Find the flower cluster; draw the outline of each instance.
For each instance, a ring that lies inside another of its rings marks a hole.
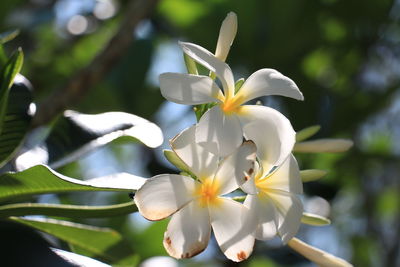
[[[172,150],[168,152],[170,161],[182,170],[181,174],[163,174],[150,178],[136,194],[134,200],[141,214],[149,220],[159,220],[172,216],[164,236],[164,247],[171,256],[177,258],[189,258],[203,251],[207,246],[212,229],[216,240],[223,253],[232,261],[241,261],[249,257],[252,252],[255,239],[264,240],[279,236],[284,244],[297,248],[304,243],[294,238],[299,228],[303,214],[303,206],[298,196],[303,192],[301,175],[296,159],[292,154],[296,141],[296,134],[289,120],[277,110],[259,105],[249,105],[248,102],[261,96],[278,95],[303,100],[303,95],[292,80],[273,69],[261,69],[252,74],[246,81],[240,80],[235,82],[231,69],[225,61],[237,30],[236,14],[230,12],[222,24],[215,54],[196,44],[180,42],[180,46],[184,52],[189,74],[167,73],[160,75],[160,87],[162,95],[168,100],[176,103],[196,106],[199,121],[173,138],[170,142]],[[210,71],[208,76],[198,74],[196,64],[200,64]],[[236,190],[246,193],[243,197],[233,197],[230,193]],[[222,88],[214,81],[217,77]],[[335,259],[332,255],[330,263],[334,264]]]

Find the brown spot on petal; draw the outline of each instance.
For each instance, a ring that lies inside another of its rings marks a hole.
[[[245,252],[244,251],[240,251],[242,252],[237,253],[237,259],[240,261],[247,259],[247,256]]]
[[[248,172],[249,175],[252,175],[254,171],[253,167],[252,169],[251,167]]]
[[[245,175],[244,179],[247,181],[251,178],[249,177],[251,176]]]
[[[171,241],[170,237],[166,237],[165,242],[168,243],[166,244],[170,246],[171,245]]]
[[[184,253],[186,254],[182,254],[181,257],[182,258],[190,258],[191,257],[189,253]]]

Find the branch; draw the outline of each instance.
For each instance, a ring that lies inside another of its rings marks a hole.
[[[77,102],[84,96],[86,92],[102,79],[115,65],[124,54],[134,39],[133,32],[139,22],[149,16],[159,0],[134,0],[129,4],[124,21],[121,25],[118,31],[103,50],[95,58],[89,65],[76,73],[74,77],[67,82],[65,86],[57,90],[45,100],[41,104],[33,120],[33,128],[47,123],[51,120],[58,114],[72,104]]]

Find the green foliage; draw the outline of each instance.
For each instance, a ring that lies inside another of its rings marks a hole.
[[[301,170],[300,172],[301,178],[303,182],[309,182],[317,180],[323,177],[327,174],[327,171],[315,169],[311,169],[309,170]]]
[[[21,75],[14,82],[10,89],[8,101],[7,100],[5,115],[3,123],[3,130],[0,135],[0,167],[7,163],[14,155],[18,150],[22,143],[30,127],[30,123],[32,118],[32,110],[30,110],[33,98],[32,89],[28,81]]]
[[[303,213],[301,220],[302,223],[305,224],[316,226],[323,226],[328,225],[332,222],[330,220],[326,218],[319,215],[308,213]]]
[[[138,210],[132,200],[131,202],[113,205],[98,206],[76,205],[54,204],[28,203],[23,203],[4,205],[0,206],[0,218],[4,218],[12,216],[41,215],[62,217],[75,218],[91,218],[108,217],[129,214]]]
[[[301,130],[296,133],[296,142],[300,142],[309,138],[316,134],[320,129],[321,127],[318,125],[314,125]]]
[[[9,94],[9,90],[13,82],[14,78],[19,72],[22,66],[23,60],[23,53],[21,49],[18,49],[5,64],[0,71],[0,135],[3,131],[4,123]]]
[[[49,134],[43,143],[26,152],[24,156],[20,158],[18,164],[20,169],[40,163],[49,164],[54,168],[58,168],[66,164],[74,161],[90,151],[97,149],[111,142],[118,140],[122,140],[132,142],[140,141],[148,146],[153,147],[160,145],[163,139],[162,133],[156,125],[146,120],[135,115],[121,112],[112,112],[90,115],[72,111],[66,111],[63,116],[59,117],[54,124]],[[41,162],[34,161],[40,152],[42,158],[44,152],[49,161]]]
[[[109,262],[117,264],[131,263],[128,266],[135,266],[136,258],[131,247],[123,239],[119,233],[109,228],[96,227],[92,226],[74,223],[66,221],[51,219],[31,219],[12,217],[9,219],[29,226],[41,231],[52,235],[64,241],[91,253]]]
[[[189,174],[192,176],[194,176],[193,175],[186,163],[182,161],[174,151],[170,150],[163,150],[163,153],[165,157],[169,162],[180,170]]]
[[[113,187],[112,177],[109,181],[109,186],[104,186],[104,182],[95,179],[91,181],[82,181],[64,176],[58,173],[46,166],[42,165],[38,165],[21,172],[11,172],[0,174],[0,202],[8,201],[23,196],[51,193],[71,192],[80,191],[120,191],[131,192],[136,188],[121,187],[117,188]]]

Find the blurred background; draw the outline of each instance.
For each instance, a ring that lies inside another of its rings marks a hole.
[[[322,180],[305,184],[304,206],[307,211],[330,217],[333,225],[321,227],[301,226],[298,237],[313,245],[352,262],[356,266],[400,266],[400,95],[400,1],[350,0],[254,0],[250,1],[206,0],[165,0],[132,8],[132,1],[114,0],[4,0],[0,2],[0,32],[19,29],[21,34],[4,46],[9,53],[20,46],[24,49],[25,59],[22,72],[33,84],[38,111],[35,127],[47,123],[42,111],[58,101],[62,102],[65,95],[55,93],[66,87],[71,80],[80,79],[86,82],[84,91],[65,101],[63,108],[73,109],[86,113],[117,111],[129,112],[153,121],[162,128],[166,140],[162,148],[151,150],[140,145],[116,142],[58,170],[64,174],[85,179],[123,171],[147,177],[157,174],[177,172],[163,159],[162,149],[168,148],[168,139],[196,121],[190,107],[165,102],[159,91],[158,74],[165,72],[185,72],[182,54],[177,42],[181,40],[193,42],[214,52],[221,22],[229,11],[234,11],[238,17],[238,32],[227,60],[234,72],[236,78],[246,77],[260,68],[274,68],[295,81],[305,96],[304,102],[281,97],[267,97],[260,99],[264,104],[278,109],[290,119],[296,131],[312,125],[321,125],[321,130],[314,138],[340,137],[352,139],[356,144],[349,152],[337,154],[296,154],[302,169],[318,168],[330,171]],[[152,223],[146,221],[136,214],[105,219],[76,220],[80,222],[112,227],[122,232],[130,242],[143,266],[227,266],[235,264],[226,260],[213,240],[205,252],[189,260],[177,261],[167,258],[152,258],[167,255],[161,244],[167,221]],[[282,245],[278,239],[265,242],[257,242],[251,259],[236,265],[245,266],[313,266],[309,262]],[[105,193],[89,193],[56,196],[44,195],[39,201],[82,204],[109,204],[128,199],[127,194]],[[92,61],[103,52],[111,40],[122,28],[129,45],[113,42],[114,49],[122,50],[107,62],[97,61],[106,67],[100,78],[93,80],[85,76]],[[139,22],[129,29],[124,21],[138,18]],[[58,112],[45,112],[52,119]]]

